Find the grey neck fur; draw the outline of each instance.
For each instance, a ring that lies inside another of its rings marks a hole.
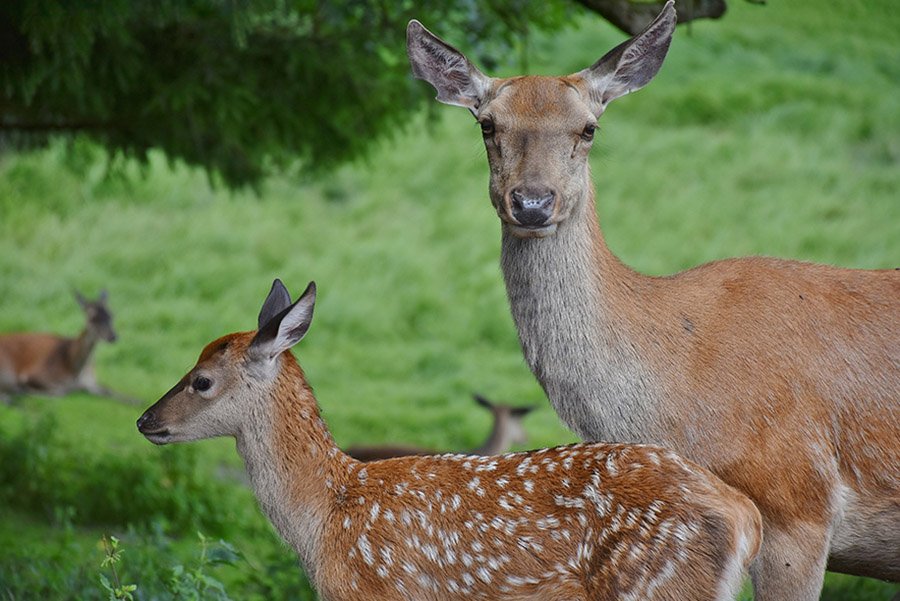
[[[658,388],[651,373],[641,364],[639,351],[625,329],[624,316],[616,314],[615,296],[627,292],[631,279],[642,278],[616,260],[604,246],[594,211],[592,191],[589,187],[574,213],[559,225],[555,235],[543,238],[520,239],[510,233],[503,224],[501,263],[512,313],[526,360],[561,419],[583,439],[664,443],[656,403]]]

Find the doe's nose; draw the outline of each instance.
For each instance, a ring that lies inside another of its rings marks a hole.
[[[546,189],[538,190],[523,188],[518,188],[510,191],[512,217],[523,226],[540,226],[546,223],[553,213],[555,198],[554,191]]]

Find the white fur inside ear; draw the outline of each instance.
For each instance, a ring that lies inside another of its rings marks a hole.
[[[299,299],[283,318],[279,326],[277,335],[269,345],[268,351],[269,357],[273,358],[292,347],[304,337],[311,323],[315,299],[314,295],[309,294]]]
[[[408,52],[414,76],[430,83],[437,91],[437,99],[444,103],[468,108],[474,112],[490,88],[491,80],[472,65],[464,55],[429,32],[420,25],[409,30]]]

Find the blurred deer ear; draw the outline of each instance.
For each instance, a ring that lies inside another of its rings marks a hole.
[[[104,303],[107,301],[108,297],[108,292],[105,288],[100,292],[98,300],[100,303]]]
[[[258,318],[258,329],[262,329],[271,319],[291,305],[290,295],[286,288],[280,280],[276,278],[273,283],[260,311]]]
[[[473,393],[473,398],[477,404],[489,410],[493,409],[494,405],[485,397],[477,393]]]
[[[511,410],[511,414],[516,417],[523,417],[525,416],[537,408],[537,406],[523,406],[521,407],[516,407]]]
[[[483,74],[460,52],[430,32],[418,20],[411,20],[407,28],[407,51],[414,76],[431,84],[437,91],[437,100],[447,104],[465,107],[476,113],[491,85],[491,79]]]
[[[73,295],[77,302],[83,309],[86,308],[89,302],[77,289],[73,289]]]
[[[648,83],[658,72],[668,51],[676,23],[676,14],[673,0],[669,0],[660,13],[642,32],[611,50],[592,66],[578,73],[588,85],[592,111],[597,117],[604,111],[608,103],[617,98],[639,89]]]
[[[311,282],[298,300],[267,321],[258,331],[249,348],[256,356],[271,360],[293,346],[303,338],[307,332],[312,320],[316,294],[315,282]]]

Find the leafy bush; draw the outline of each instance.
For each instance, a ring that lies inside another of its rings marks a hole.
[[[37,419],[26,423],[17,431],[6,430],[0,425],[0,504],[40,516],[51,517],[61,511],[67,512],[74,523],[81,525],[144,525],[159,521],[178,531],[189,531],[199,528],[221,535],[230,519],[225,484],[210,478],[201,478],[198,473],[196,449],[189,447],[166,448],[152,458],[133,452],[97,451],[60,436],[55,416],[46,412]]]
[[[83,601],[182,601],[277,600],[312,601],[317,597],[300,571],[293,555],[280,545],[269,546],[262,567],[247,559],[242,552],[224,540],[214,540],[198,532],[199,543],[186,544],[163,534],[158,523],[147,529],[130,528],[119,537],[105,536],[86,545],[83,537],[74,536],[72,525],[63,517],[62,529],[68,533],[59,544],[39,547],[27,546],[12,550],[0,562],[0,598],[11,601],[40,598],[45,599]]]

